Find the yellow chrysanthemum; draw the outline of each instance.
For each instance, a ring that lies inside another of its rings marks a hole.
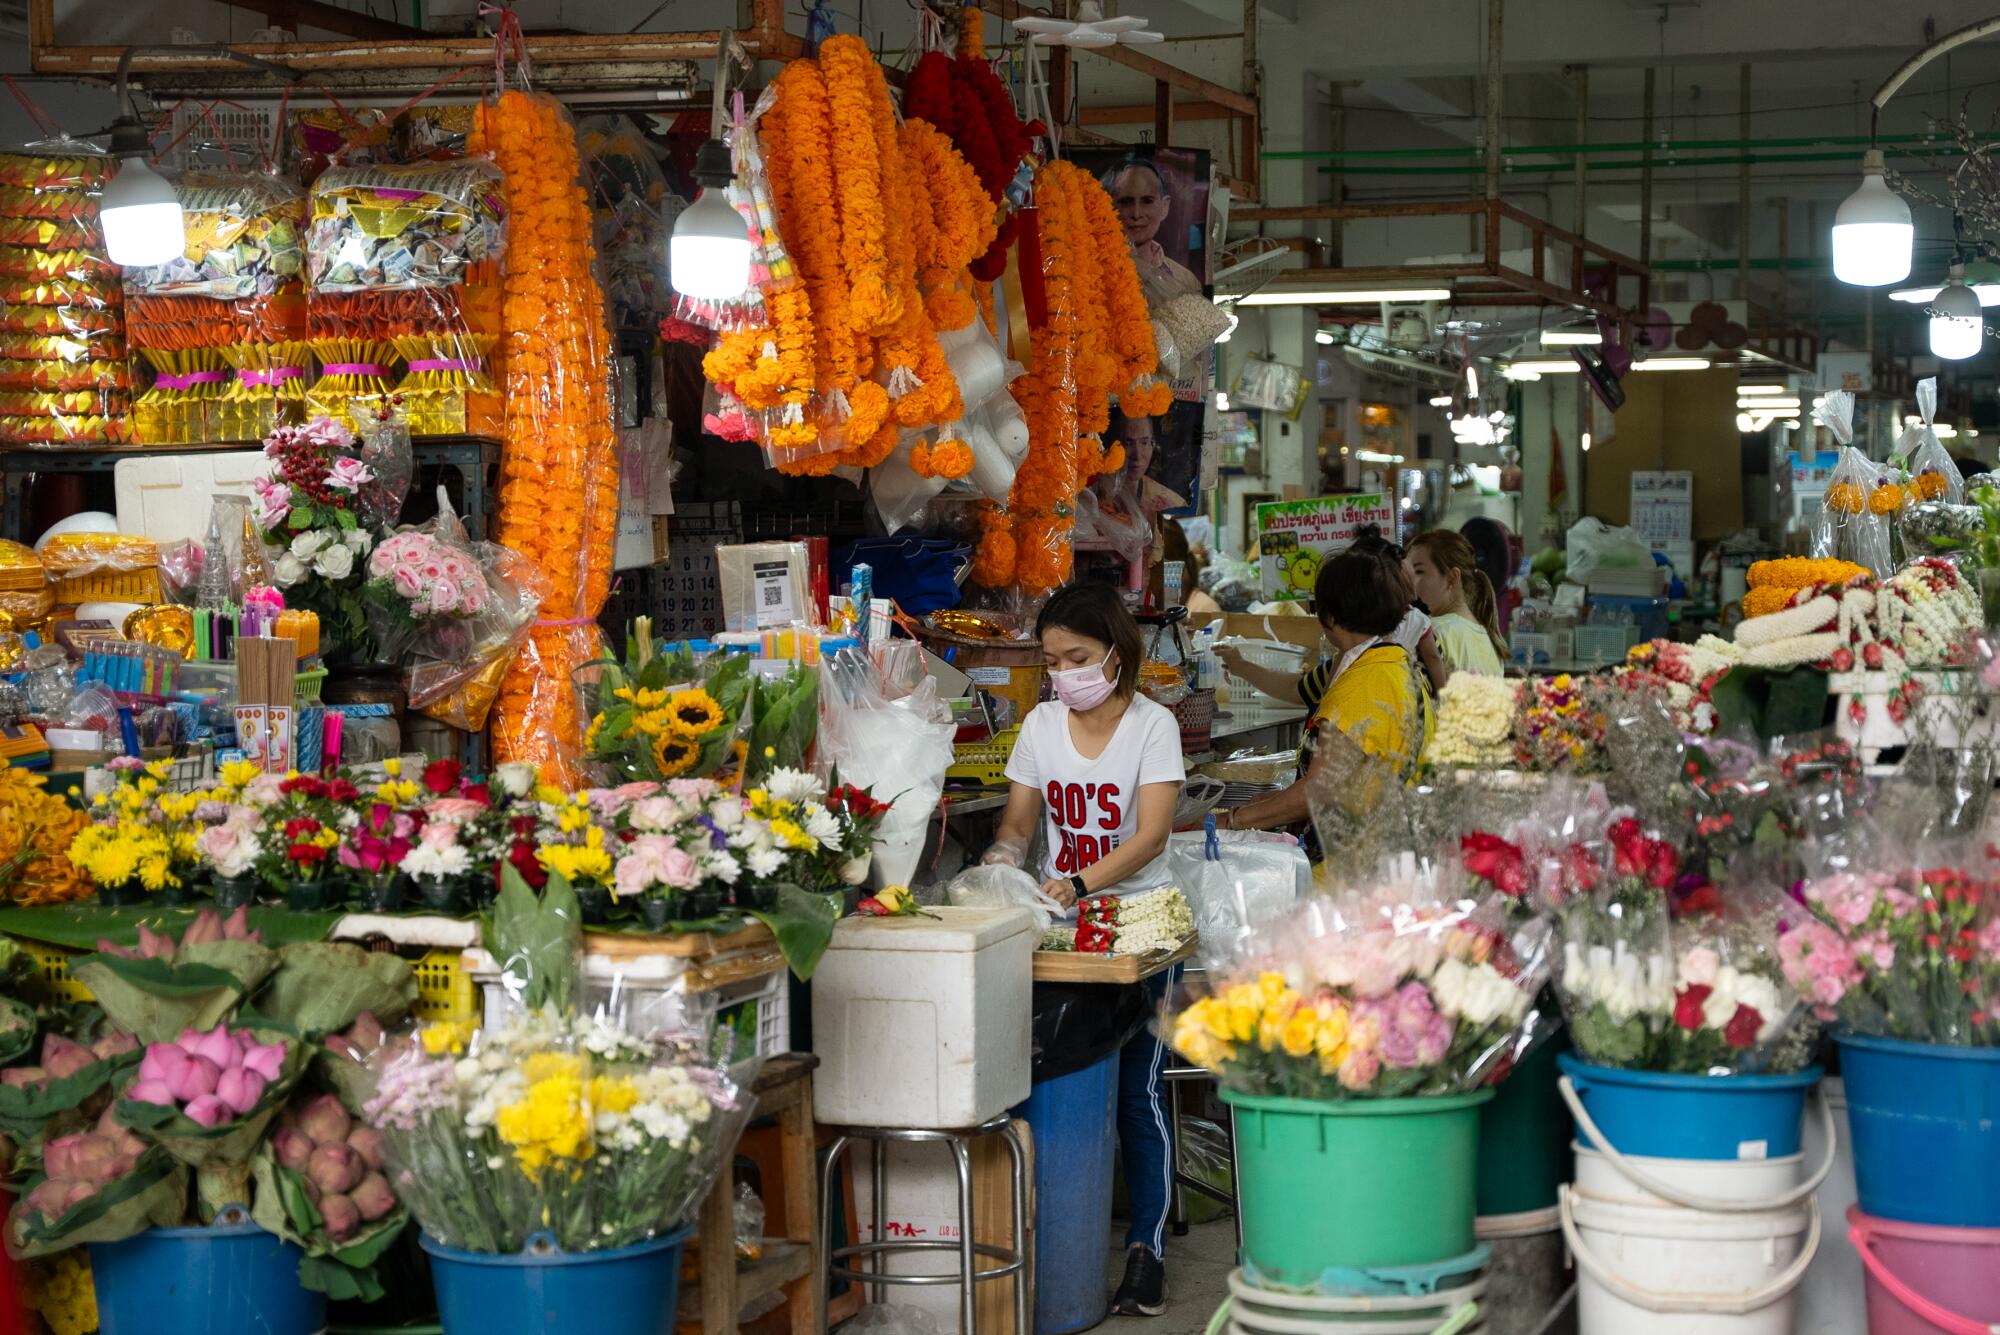
[[[672,728],[686,738],[697,738],[707,735],[723,724],[725,716],[721,706],[707,691],[697,688],[676,692],[667,704]]]
[[[799,825],[790,820],[781,818],[771,822],[770,829],[773,836],[787,847],[801,851],[811,851],[817,847],[817,841]]]
[[[583,1161],[595,1154],[590,1125],[584,1102],[584,1083],[576,1074],[557,1074],[532,1082],[522,1100],[498,1110],[494,1126],[501,1141],[512,1149],[520,1168],[534,1181],[556,1160]],[[524,1074],[536,1059],[524,1064]],[[541,1054],[553,1058],[559,1054]]]
[[[469,1020],[435,1022],[419,1030],[419,1040],[425,1052],[431,1056],[441,1056],[447,1053],[456,1054],[463,1052],[477,1028],[476,1024]]]

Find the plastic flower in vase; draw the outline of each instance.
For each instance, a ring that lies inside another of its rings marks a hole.
[[[291,606],[309,609],[318,614],[326,656],[342,662],[368,662],[371,650],[361,590],[374,537],[361,519],[358,493],[374,479],[374,470],[357,456],[357,437],[342,421],[317,416],[301,426],[281,426],[265,439],[264,453],[272,462],[272,475],[253,484],[252,513],[262,541],[269,552],[272,578]]]

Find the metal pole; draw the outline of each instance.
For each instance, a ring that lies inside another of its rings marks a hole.
[[[1586,142],[1588,129],[1589,69],[1585,66],[1572,67],[1573,98],[1575,105],[1574,140],[1580,144]],[[1586,237],[1586,194],[1588,166],[1586,155],[1579,151],[1574,160],[1573,209],[1572,231],[1579,237]]]
[[[1738,171],[1739,205],[1737,228],[1738,270],[1736,295],[1740,299],[1748,299],[1749,270],[1751,194],[1751,167],[1746,153]],[[1752,83],[1752,66],[1746,62],[1739,66],[1739,131],[1742,137],[1749,138],[1751,118],[1750,103]]]
[[[1500,195],[1504,90],[1502,58],[1503,52],[1504,0],[1488,0],[1488,28],[1486,57],[1485,136],[1486,199],[1497,200]]]
[[[1645,146],[1642,151],[1640,191],[1640,229],[1639,258],[1642,263],[1651,263],[1652,208],[1652,169],[1654,134],[1654,112],[1656,69],[1650,65],[1645,68],[1643,79],[1643,123],[1642,138]]]
[[[1789,276],[1789,196],[1781,193],[1777,199],[1778,231],[1777,254],[1780,278],[1778,294],[1778,311],[1782,317],[1788,309],[1790,281]]]

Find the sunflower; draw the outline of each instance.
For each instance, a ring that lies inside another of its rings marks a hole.
[[[668,705],[673,731],[685,738],[696,738],[713,731],[723,723],[725,716],[719,703],[705,690],[696,688],[681,691],[673,695]]]
[[[672,778],[685,772],[695,764],[701,754],[701,747],[689,739],[668,734],[660,736],[653,743],[652,754],[657,768],[662,778]]]

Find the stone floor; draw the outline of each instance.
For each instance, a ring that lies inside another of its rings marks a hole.
[[[1209,1223],[1192,1225],[1186,1237],[1168,1237],[1167,1260],[1169,1311],[1160,1318],[1111,1318],[1098,1329],[1110,1335],[1201,1335],[1227,1294],[1227,1277],[1235,1265],[1235,1234],[1232,1222],[1227,1217]],[[1123,1273],[1122,1227],[1112,1245],[1114,1255],[1109,1270],[1114,1283]]]

